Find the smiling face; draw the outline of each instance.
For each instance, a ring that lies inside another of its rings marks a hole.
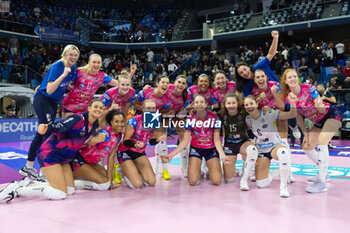
[[[118,133],[122,132],[122,129],[123,131],[125,125],[124,124],[124,120],[125,120],[123,116],[124,115],[118,114],[114,116],[111,122],[111,125],[114,132]]]
[[[90,117],[97,119],[98,118],[101,116],[104,109],[104,105],[103,105],[102,101],[96,101],[92,102],[88,108],[89,116]]]
[[[199,77],[198,82],[199,91],[201,92],[205,92],[208,88],[210,84],[209,81],[208,77],[204,75],[203,75]]]
[[[244,102],[244,106],[247,113],[250,114],[254,112],[254,109],[255,111],[258,107],[258,105],[256,101],[257,100],[255,100],[251,98],[247,97],[248,98],[245,98]]]
[[[291,88],[294,88],[298,86],[299,84],[299,79],[297,74],[294,70],[287,73],[286,74],[286,80],[285,80],[287,85]]]
[[[219,73],[215,75],[215,82],[217,86],[219,89],[223,89],[226,88],[226,84],[227,80],[224,74],[223,73]]]
[[[226,101],[225,102],[225,107],[230,115],[236,112],[236,111],[238,107],[238,103],[236,98],[234,97],[227,97]]]
[[[164,95],[167,91],[169,87],[169,81],[168,77],[163,77],[159,80],[160,81],[156,83],[156,85],[161,94]]]
[[[200,95],[199,95],[195,97],[194,102],[194,109],[198,112],[205,111],[207,107],[207,105],[206,101],[204,97]]]
[[[250,68],[249,67],[245,65],[241,65],[237,70],[237,72],[242,78],[247,79],[252,79],[253,77],[253,75]]]
[[[267,77],[264,71],[260,70],[259,70],[255,72],[254,77],[254,81],[257,86],[259,89],[260,90],[267,90]]]
[[[131,80],[127,77],[119,77],[119,94],[122,96],[126,95],[129,91],[131,87]]]
[[[175,87],[177,91],[182,92],[186,87],[187,89],[187,80],[183,77],[181,77],[177,79],[174,84],[175,84]]]
[[[100,56],[96,55],[91,55],[90,59],[89,60],[88,64],[91,68],[92,73],[95,74],[101,69],[102,65],[102,60]]]
[[[75,64],[77,61],[79,57],[79,52],[77,50],[73,49],[69,50],[64,56],[65,60],[66,60],[67,64],[69,67]]]
[[[148,101],[150,102],[144,102],[142,109],[143,109],[143,112],[153,112],[157,111],[156,104],[152,101]]]

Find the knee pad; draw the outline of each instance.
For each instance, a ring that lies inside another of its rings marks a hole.
[[[288,167],[289,169],[291,161],[290,157],[290,153],[289,153],[287,148],[279,148],[277,151],[277,156],[279,160],[279,163],[281,168],[283,167],[287,168]]]
[[[99,188],[97,189],[100,191],[104,191],[109,189],[110,187],[110,181],[109,181],[105,183],[98,184]]]
[[[250,145],[246,148],[247,158],[245,159],[249,160],[248,159],[252,161],[254,160],[255,161],[257,160],[258,154],[258,148],[257,150],[256,146],[252,145]]]
[[[256,183],[259,188],[264,188],[268,186],[269,186],[269,185],[271,182],[271,178],[267,177],[269,178],[267,178],[260,180],[256,180]]]
[[[68,195],[64,192],[60,190],[56,189],[51,186],[46,186],[48,187],[45,187],[44,193],[47,198],[51,200],[58,200],[65,199],[67,196]]]
[[[71,195],[75,193],[75,188],[70,186],[67,186],[67,195]]]

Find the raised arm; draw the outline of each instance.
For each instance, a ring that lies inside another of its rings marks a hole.
[[[273,40],[268,53],[266,57],[271,61],[275,55],[277,51],[278,44],[279,32],[277,31],[273,31],[272,30],[271,35],[273,38]]]

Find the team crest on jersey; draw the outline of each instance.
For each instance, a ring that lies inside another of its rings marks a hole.
[[[267,128],[268,126],[268,124],[264,124],[263,123],[262,128]]]
[[[97,86],[99,85],[99,82],[95,82],[94,85]]]
[[[307,98],[306,103],[308,103],[312,100],[310,99],[308,99]]]
[[[79,86],[83,88],[85,88],[85,84],[81,83]]]
[[[111,150],[110,149],[110,147],[106,146],[104,149],[107,151]]]

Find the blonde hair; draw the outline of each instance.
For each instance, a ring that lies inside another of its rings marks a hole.
[[[98,54],[94,54],[90,55],[89,59],[88,64],[80,68],[81,70],[85,72],[90,73],[91,69],[91,66],[89,64],[94,57],[98,57],[101,61],[101,65],[102,63],[102,57]]]
[[[146,104],[151,103],[155,104],[156,105],[155,101],[151,99],[147,99],[143,101],[142,106],[142,108],[144,111]]]
[[[132,84],[131,82],[131,78],[129,76],[130,73],[128,71],[124,70],[122,70],[120,75],[118,75],[118,80],[119,82],[121,78],[122,79],[126,80],[130,82],[130,84]]]
[[[69,44],[70,45],[66,45],[61,55],[61,57],[60,61],[64,62],[65,63],[66,63],[66,59],[65,57],[67,54],[68,53],[72,50],[76,50],[78,53],[78,58],[80,54],[80,52],[77,46]]]
[[[292,72],[293,72],[297,73],[298,76],[298,73],[295,69],[286,69],[282,75],[281,82],[282,92],[281,92],[284,99],[291,90],[290,89],[290,88],[286,82],[286,79],[287,73]],[[299,83],[300,85],[300,80]]]

